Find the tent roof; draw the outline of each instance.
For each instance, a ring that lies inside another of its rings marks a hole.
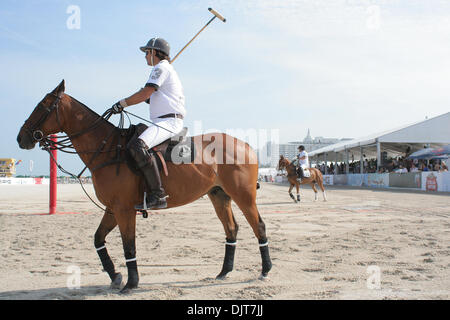
[[[308,156],[312,157],[326,153],[330,156],[329,160],[333,161],[337,153],[341,153],[348,149],[359,154],[360,147],[364,147],[363,154],[376,154],[376,142],[382,143],[382,149],[394,154],[400,154],[406,151],[406,146],[409,146],[413,151],[423,148],[425,144],[430,144],[430,147],[438,147],[442,145],[450,143],[450,112],[439,116],[390,130],[366,136],[348,141],[344,141],[315,150],[311,151]]]

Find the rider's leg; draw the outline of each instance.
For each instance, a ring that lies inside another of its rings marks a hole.
[[[147,207],[150,208],[164,208],[168,206],[165,197],[167,196],[162,185],[161,179],[156,159],[153,155],[149,154],[147,150],[178,134],[183,129],[183,122],[181,119],[173,118],[165,118],[154,122],[156,125],[149,126],[139,137],[134,145],[130,147],[130,153],[135,159],[144,176],[146,184],[151,193],[148,198]],[[143,205],[141,204],[134,207],[138,210],[143,209]]]
[[[304,174],[302,166],[299,166],[298,169],[298,174],[299,178],[297,179],[300,183],[301,179],[303,179],[304,175]]]
[[[162,185],[157,164],[154,155],[149,154],[147,150],[147,146],[143,140],[138,139],[129,146],[130,153],[135,160],[139,169],[140,169],[144,176],[145,183],[147,187],[150,192],[150,196],[146,204],[149,209],[154,208],[163,208],[167,207],[167,203],[165,199],[166,195]],[[136,205],[135,209],[140,210],[144,209],[143,204],[141,204],[137,206]]]

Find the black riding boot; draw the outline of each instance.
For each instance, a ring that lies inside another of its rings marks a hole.
[[[153,155],[148,153],[146,143],[140,139],[139,139],[130,145],[130,153],[136,161],[137,165],[143,174],[145,183],[147,187],[147,189],[150,193],[145,200],[147,209],[159,209],[166,208],[167,206],[166,198],[167,196],[163,188],[156,159]],[[135,210],[145,210],[144,203],[142,203],[135,206]]]
[[[166,195],[165,191],[162,186],[161,180],[157,163],[156,159],[154,155],[150,155],[149,164],[141,169],[141,170],[144,175],[144,179],[147,186],[150,192],[146,199],[146,205],[147,209],[162,209],[167,207]],[[144,205],[142,203],[135,206],[135,210],[144,210]]]
[[[304,176],[303,168],[300,165],[297,169],[297,174],[298,176],[297,181],[301,182],[301,180]]]

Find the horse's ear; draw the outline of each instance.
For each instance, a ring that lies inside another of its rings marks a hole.
[[[65,89],[65,80],[63,79],[59,85],[54,89],[52,93],[56,94],[56,95],[60,96],[64,93]]]

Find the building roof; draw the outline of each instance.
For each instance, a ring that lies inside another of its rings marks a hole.
[[[450,143],[450,112],[439,116],[414,123],[397,128],[351,140],[344,141],[315,150],[309,153],[309,157],[320,156],[326,154],[331,157],[326,159],[333,161],[337,157],[341,156],[347,150],[351,151],[354,155],[360,155],[360,147],[363,147],[363,153],[367,156],[376,156],[376,144],[380,141],[382,150],[395,155],[405,154],[407,147],[412,152],[423,148],[425,144],[431,147],[438,147]]]

